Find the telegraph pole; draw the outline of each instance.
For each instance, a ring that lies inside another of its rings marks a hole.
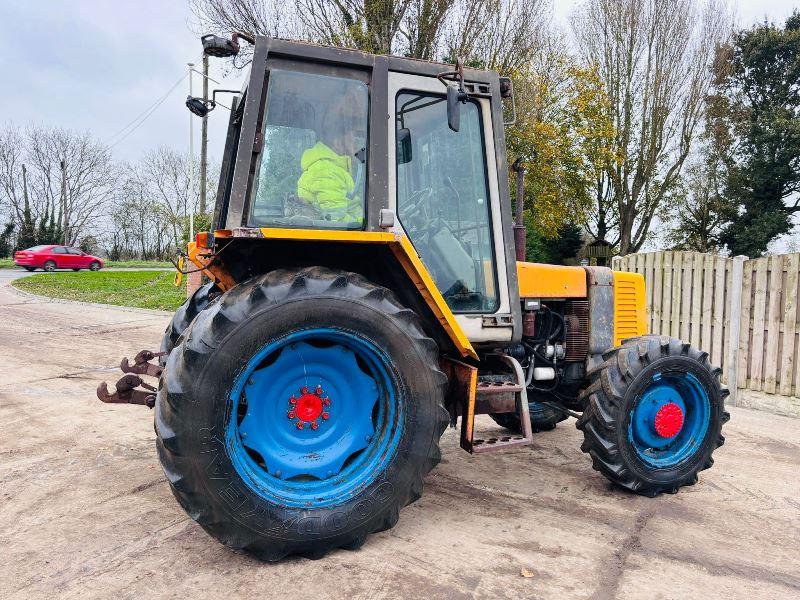
[[[193,117],[191,111],[189,114],[189,178],[188,203],[186,209],[189,219],[189,242],[193,241],[194,235],[194,209],[192,205],[194,186],[194,174],[193,151],[194,140],[193,129]],[[193,91],[192,84],[194,63],[188,63],[189,89],[189,96],[193,96]]]
[[[207,130],[208,116],[206,113],[202,118],[200,160],[200,178],[199,201],[199,213],[205,214],[207,210],[206,185],[207,181],[207,156],[208,134]],[[203,54],[203,97],[204,101],[208,102],[208,55]]]

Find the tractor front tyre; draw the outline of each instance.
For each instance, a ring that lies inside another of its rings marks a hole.
[[[233,549],[249,552],[262,560],[275,561],[292,554],[318,559],[334,548],[358,549],[369,534],[394,527],[400,509],[421,496],[424,475],[440,461],[439,439],[450,418],[443,404],[446,379],[438,366],[438,346],[423,331],[416,313],[401,306],[389,290],[372,284],[357,274],[316,267],[269,272],[236,286],[199,313],[170,354],[157,397],[155,414],[158,454],[174,495],[187,513],[211,535]]]
[[[729,394],[719,383],[721,370],[710,365],[708,355],[674,338],[650,335],[628,340],[621,346],[605,353],[603,364],[590,374],[592,384],[581,394],[587,406],[575,426],[585,434],[581,450],[591,455],[594,468],[615,484],[634,492],[652,497],[664,492],[675,493],[680,487],[697,483],[699,471],[712,467],[714,450],[725,442],[720,430],[730,416],[724,409],[724,398]]]
[[[166,364],[168,355],[177,344],[179,339],[199,313],[207,308],[210,303],[221,294],[221,290],[212,281],[198,288],[177,310],[171,321],[168,325],[163,336],[160,351],[166,353],[159,359],[162,366]]]

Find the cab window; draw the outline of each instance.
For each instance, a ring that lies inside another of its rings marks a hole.
[[[284,71],[273,69],[269,75],[263,134],[263,149],[249,223],[258,226],[358,229],[363,227],[365,208],[365,183],[367,171],[368,90],[363,82],[341,77]]]
[[[55,247],[50,251],[54,254],[67,254],[66,248],[62,247]]]
[[[480,107],[476,102],[470,101],[460,107],[460,132],[453,132],[448,125],[445,96],[402,91],[396,98],[397,194],[398,217],[449,306],[455,312],[495,312],[498,303],[485,157]]]

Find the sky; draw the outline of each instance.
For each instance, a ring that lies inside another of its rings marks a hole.
[[[187,62],[199,62],[201,50],[198,34],[191,29],[191,16],[187,2],[180,0],[0,0],[0,21],[3,25],[5,43],[0,55],[0,71],[6,84],[0,97],[0,123],[8,121],[23,125],[29,122],[89,131],[100,140],[112,144],[115,158],[133,161],[149,150],[162,144],[188,149],[190,115],[184,106],[188,90],[188,78],[184,79],[139,126],[137,119],[160,99],[186,74]],[[740,24],[750,24],[765,17],[781,22],[796,7],[800,8],[800,0],[740,0],[738,11]],[[210,114],[209,152],[212,158],[221,156],[228,112],[218,109]],[[223,77],[221,61],[212,59],[210,75],[222,84],[215,87],[239,89],[242,76]],[[566,28],[568,16],[581,0],[553,0],[555,22]],[[196,152],[199,147],[199,118],[194,118]],[[194,75],[195,92],[199,94],[201,84],[200,75]]]
[[[200,71],[201,46],[198,35],[190,29],[190,13],[186,2],[179,0],[38,0],[32,1],[0,0],[0,16],[5,42],[0,55],[0,71],[6,84],[0,96],[0,124],[10,121],[20,125],[32,123],[90,131],[97,139],[112,144],[115,158],[133,161],[159,144],[188,149],[190,114],[184,105],[188,90],[187,62],[196,62]],[[227,110],[218,109],[210,115],[209,151],[212,158],[221,156],[227,122]],[[224,84],[214,87],[239,89],[240,81],[234,77],[222,79],[220,62],[211,59],[210,76]],[[153,113],[135,129],[136,120],[183,77],[182,81]],[[193,117],[195,125],[195,152],[199,151],[199,118]],[[195,95],[202,95],[201,76],[194,74]]]

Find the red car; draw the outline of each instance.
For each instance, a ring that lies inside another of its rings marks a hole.
[[[22,267],[29,271],[33,271],[38,268],[50,272],[56,269],[66,269],[70,268],[77,272],[81,269],[100,270],[104,265],[103,260],[98,257],[88,254],[76,248],[56,245],[41,245],[24,250],[16,252],[14,258],[15,265]]]

